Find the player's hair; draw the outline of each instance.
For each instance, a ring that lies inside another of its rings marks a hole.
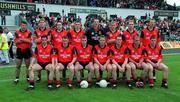
[[[130,20],[126,23],[129,24],[131,22],[133,22],[134,25],[134,20]]]
[[[102,38],[106,39],[107,38],[103,35],[101,35],[100,34],[99,39]]]
[[[68,36],[66,35],[61,38],[63,39],[68,39]]]
[[[45,38],[48,39],[47,35],[43,35],[42,34],[41,39]]]
[[[22,22],[21,20],[21,24],[26,24],[27,26],[27,21],[23,20]]]
[[[82,39],[87,39],[87,36],[86,35],[82,35],[81,38]]]
[[[135,35],[133,38],[134,41],[136,39],[139,38],[141,37],[139,35]]]
[[[116,37],[116,39],[119,37],[123,38],[122,34],[118,34]]]
[[[150,40],[156,39],[156,36],[154,35],[153,34],[150,38]]]

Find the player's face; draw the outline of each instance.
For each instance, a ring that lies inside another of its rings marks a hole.
[[[66,45],[64,46],[68,45],[68,39],[63,39],[62,41],[63,45]]]
[[[75,24],[74,28],[79,30],[81,28],[81,24],[79,23],[75,23]]]
[[[112,23],[110,27],[112,29],[110,30],[115,30],[117,26],[116,25],[115,23]]]
[[[82,44],[85,45],[87,44],[87,39],[85,38],[86,39],[81,39]]]
[[[156,26],[155,25],[155,21],[154,20],[150,20],[149,22],[149,26],[152,27]]]
[[[94,27],[98,27],[99,25],[99,20],[94,20],[93,25]]]
[[[58,31],[60,29],[62,29],[62,24],[61,23],[57,23],[56,29],[57,27]]]
[[[115,41],[116,44],[121,44],[122,42],[122,37],[117,37]]]
[[[46,23],[44,22],[40,22],[39,25],[39,27],[44,28],[46,25]]]
[[[156,39],[151,39],[150,42],[154,47],[156,44]]]
[[[27,31],[27,25],[22,23],[21,26],[21,30],[25,31],[26,29]]]
[[[100,45],[105,45],[105,38],[101,37],[100,37],[99,41]]]
[[[140,43],[140,38],[138,37],[137,36],[134,40],[134,44],[137,45],[141,44]]]
[[[46,44],[47,42],[47,38],[43,38],[41,39],[42,43],[42,44]]]
[[[133,22],[129,22],[129,26],[128,24],[129,29],[134,29],[134,23]]]

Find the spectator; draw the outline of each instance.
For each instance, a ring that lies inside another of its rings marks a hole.
[[[8,43],[6,34],[3,33],[3,29],[0,25],[0,57],[2,62],[0,63],[3,64],[9,64],[8,50],[9,48],[8,47]]]
[[[14,37],[12,33],[9,31],[7,27],[4,27],[4,32],[7,36],[8,43],[9,49],[9,56],[13,61],[14,59],[13,46],[14,42],[13,41]]]

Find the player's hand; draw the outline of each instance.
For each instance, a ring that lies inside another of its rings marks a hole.
[[[141,66],[141,65],[142,64],[138,63],[136,64],[139,69]]]
[[[118,66],[118,68],[120,72],[124,72],[124,68],[120,66]]]
[[[31,70],[33,65],[31,64],[30,63],[28,70]]]
[[[69,68],[74,64],[72,63],[70,63],[66,66]]]

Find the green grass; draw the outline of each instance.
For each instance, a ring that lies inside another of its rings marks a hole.
[[[164,58],[163,62],[167,64],[169,67],[169,89],[164,89],[160,87],[162,74],[161,72],[157,72],[157,82],[155,83],[155,87],[152,89],[149,88],[147,84],[144,89],[139,89],[135,88],[132,90],[128,89],[125,85],[125,83],[120,83],[117,89],[107,88],[96,88],[94,87],[86,89],[82,89],[78,88],[68,89],[65,85],[65,83],[60,89],[53,91],[51,91],[47,90],[46,85],[46,74],[44,70],[43,72],[43,79],[40,83],[36,83],[36,89],[30,92],[27,92],[24,90],[27,86],[28,84],[25,79],[25,68],[22,68],[22,70],[20,82],[18,85],[14,85],[13,82],[15,72],[15,68],[6,68],[0,69],[0,102],[48,102],[52,101],[57,102],[106,102],[161,102],[179,102],[180,98],[180,79],[179,75],[180,71],[179,66],[180,68],[180,55],[165,55]]]

